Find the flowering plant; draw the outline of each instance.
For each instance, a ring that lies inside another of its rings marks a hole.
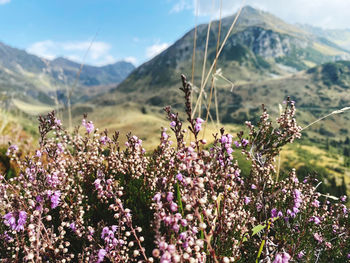
[[[101,133],[85,117],[82,124],[86,132],[82,136],[77,128],[73,135],[64,130],[53,112],[39,119],[40,145],[34,155],[21,158],[15,145],[9,148],[8,155],[17,163],[19,171],[16,176],[0,175],[0,211],[2,219],[0,226],[0,260],[6,262],[170,262],[347,262],[350,251],[350,223],[344,197],[338,200],[317,192],[317,186],[312,178],[298,178],[293,169],[284,180],[278,180],[275,160],[284,145],[301,136],[299,127],[294,118],[295,111],[294,102],[288,99],[284,110],[274,127],[264,106],[259,123],[255,126],[248,122],[249,134],[239,133],[236,137],[226,133],[224,129],[214,136],[214,143],[208,146],[206,141],[199,138],[203,122],[201,118],[193,119],[190,99],[191,86],[183,75],[181,88],[185,95],[188,129],[184,128],[178,114],[172,112],[170,107],[165,108],[176,142],[175,146],[166,128],[162,130],[159,146],[152,153],[146,153],[141,140],[135,136],[129,135],[123,151],[118,142],[119,133],[109,136],[106,131]],[[242,154],[251,164],[249,173],[243,174],[233,153]],[[193,134],[194,141],[188,144],[184,140],[186,130]]]

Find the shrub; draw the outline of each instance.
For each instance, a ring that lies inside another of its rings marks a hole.
[[[106,132],[101,133],[85,117],[81,125],[87,131],[83,137],[77,129],[72,135],[63,129],[61,123],[53,113],[40,118],[40,146],[33,156],[20,157],[17,146],[12,145],[7,153],[18,165],[19,173],[12,177],[0,176],[0,203],[2,218],[0,225],[0,259],[5,262],[29,261],[34,262],[252,262],[345,262],[350,251],[348,210],[344,204],[345,198],[326,197],[318,192],[313,180],[306,178],[299,181],[293,169],[284,180],[276,180],[275,159],[281,147],[299,137],[301,128],[296,124],[294,102],[287,99],[284,112],[277,120],[278,127],[273,127],[265,108],[256,127],[248,122],[249,134],[239,133],[236,138],[223,130],[214,135],[214,144],[206,149],[206,141],[198,138],[204,120],[191,118],[190,85],[183,76],[183,90],[185,94],[188,129],[195,141],[187,145],[184,140],[186,130],[177,113],[173,113],[169,107],[165,108],[176,142],[174,146],[166,129],[162,129],[159,147],[147,155],[142,146],[142,140],[129,134],[124,151],[120,147],[117,133],[110,137]],[[249,172],[242,174],[239,164],[233,154],[235,150],[249,160]]]

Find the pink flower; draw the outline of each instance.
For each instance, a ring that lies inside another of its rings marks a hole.
[[[322,243],[323,239],[321,235],[317,233],[316,233],[312,236],[314,236],[315,240],[319,242],[320,243]]]
[[[104,258],[107,253],[108,252],[104,249],[100,249],[98,253],[98,259],[97,263],[98,263],[102,262]]]
[[[284,252],[283,254],[278,253],[275,258],[273,262],[274,263],[288,263],[291,257],[290,256],[288,253]]]
[[[243,139],[242,142],[242,146],[244,147],[250,142],[246,139]]]
[[[13,230],[17,231],[18,232],[24,230],[24,225],[26,224],[27,214],[25,211],[19,211],[18,214],[16,212],[12,212],[8,213],[3,216],[4,222],[4,224],[8,226]],[[16,217],[18,216],[17,223],[16,221]]]
[[[56,191],[52,194],[49,193],[51,202],[51,208],[53,209],[57,207],[59,205],[60,201],[61,192],[58,190]]]
[[[55,121],[55,125],[60,126],[62,125],[62,123],[60,119],[55,118],[54,123]]]
[[[317,200],[315,200],[311,203],[313,207],[319,207],[320,206],[320,202]]]
[[[288,253],[284,252],[283,255],[282,259],[282,263],[288,263],[291,258],[291,257]]]
[[[197,118],[196,121],[195,128],[195,132],[199,132],[201,130],[201,126],[204,121],[203,119],[199,118]]]
[[[82,120],[82,124],[86,129],[87,133],[89,134],[94,131],[94,126],[92,122],[90,121],[86,122],[86,120],[84,119]]]
[[[274,263],[282,263],[282,255],[281,254],[277,254],[273,262]]]

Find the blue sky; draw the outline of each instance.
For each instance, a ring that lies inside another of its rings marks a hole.
[[[128,60],[137,65],[146,61],[171,44],[183,35],[195,25],[195,17],[194,12],[195,0],[0,0],[0,41],[4,43],[50,59],[60,56],[65,56],[76,61],[81,62],[92,40],[95,39],[86,59],[87,64],[102,65],[121,60]],[[350,27],[348,15],[350,4],[350,0],[308,0],[285,0],[247,0],[246,3],[273,13],[292,23],[298,22],[333,28],[339,28]],[[209,21],[210,17],[217,16],[220,0],[198,0],[198,23]],[[223,0],[224,15],[233,14],[237,9],[242,1],[230,0]]]

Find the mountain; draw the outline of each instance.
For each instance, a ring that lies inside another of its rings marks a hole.
[[[119,83],[124,80],[127,75],[135,68],[130,62],[121,61],[109,65],[98,67],[88,65],[84,65],[83,69],[79,77],[79,83],[84,86],[108,85],[114,83]],[[60,57],[51,61],[49,64],[53,76],[58,76],[63,69],[63,75],[67,78],[69,83],[73,83],[77,77],[77,73],[82,65],[64,58]]]
[[[106,86],[115,85],[123,81],[135,67],[130,63],[122,61],[113,64],[100,67],[84,65],[79,76],[79,80],[76,84],[77,74],[79,72],[81,65],[64,58],[58,58],[51,61],[28,53],[26,51],[8,46],[0,42],[0,92],[2,95],[2,103],[7,107],[14,105],[21,109],[31,105],[43,107],[49,107],[66,102],[67,87],[72,92],[72,103],[78,101],[85,100],[91,97],[90,94],[96,95],[106,91]]]
[[[237,86],[232,92],[224,87],[219,88],[219,94],[223,122],[233,122],[238,123],[248,119],[254,119],[260,111],[261,104],[266,104],[272,114],[277,115],[279,108],[279,104],[289,95],[296,103],[298,120],[303,126],[333,111],[350,106],[350,61],[338,61],[326,63],[292,75],[282,78],[265,80],[260,82],[252,83],[247,83]],[[345,113],[328,119],[323,122],[325,129],[329,134],[333,133],[333,136],[341,134],[349,134],[348,123],[350,119],[349,113]],[[315,130],[321,127],[316,125]]]
[[[231,82],[240,83],[260,82],[273,78],[283,78],[291,74],[325,63],[339,60],[350,59],[350,55],[348,51],[327,39],[303,30],[296,26],[287,23],[272,14],[247,6],[243,10],[236,26],[228,39],[219,59],[218,66],[222,71],[222,75]],[[186,74],[191,80],[193,43],[194,37],[194,28],[170,47],[154,58],[136,69],[115,89],[95,102],[102,104],[113,104],[129,99],[136,102],[159,106],[169,105],[181,105],[181,96],[178,90],[180,74]],[[197,43],[194,80],[195,86],[200,86],[208,25],[204,24],[197,27]],[[207,71],[215,57],[219,25],[219,21],[214,21],[211,26],[206,67]],[[222,19],[221,44],[236,15]]]
[[[350,29],[326,29],[305,24],[297,24],[298,27],[312,34],[328,40],[347,50],[350,50]]]

